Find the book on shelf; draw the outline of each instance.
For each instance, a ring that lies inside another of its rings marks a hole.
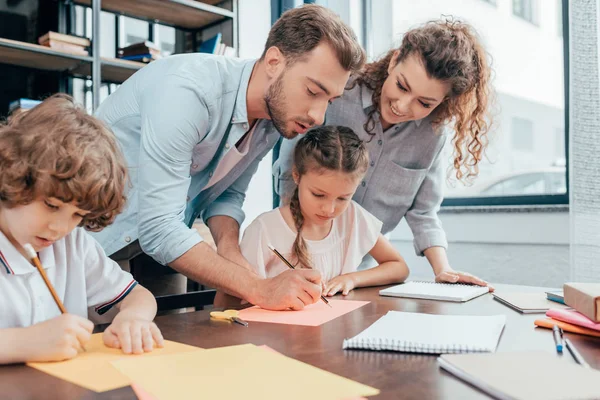
[[[163,56],[159,47],[152,42],[148,41],[143,42],[135,43],[123,48],[120,48],[118,52],[118,58],[126,60],[136,61],[148,63],[148,62],[159,59]]]
[[[212,54],[220,54],[220,48],[222,35],[220,32],[208,39],[203,41],[198,48],[198,52]]]
[[[79,55],[84,55],[86,56],[90,54],[86,47],[81,46],[70,43],[60,41],[51,39],[41,43],[41,45],[47,47],[60,51],[66,52]]]
[[[90,39],[80,36],[63,34],[51,31],[50,31],[43,35],[38,38],[38,43],[42,46],[44,42],[48,42],[50,40],[58,41],[84,47],[90,47],[91,43]]]
[[[25,98],[20,98],[15,100],[14,100],[9,103],[9,114],[13,114],[20,111],[25,111],[30,109],[36,106],[42,101]]]
[[[138,54],[140,55],[121,56],[119,59],[131,61],[135,61],[139,62],[148,63],[157,59],[150,54]]]

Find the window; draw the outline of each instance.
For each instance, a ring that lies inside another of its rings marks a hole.
[[[562,38],[563,34],[563,8],[562,1],[564,0],[557,0],[557,9],[556,7],[557,13],[557,26],[556,30],[559,37]]]
[[[513,117],[512,122],[512,127],[511,131],[512,135],[512,143],[513,149],[523,151],[530,152],[534,150],[533,123],[529,120],[517,117]]]
[[[536,8],[535,0],[513,0],[513,14],[527,21],[537,25],[538,22],[536,17]]]
[[[475,28],[492,60],[494,86],[496,93],[494,125],[486,155],[480,163],[479,173],[472,185],[456,181],[452,168],[452,132],[449,126],[449,140],[442,155],[449,172],[443,205],[467,206],[475,205],[560,204],[568,203],[566,180],[567,168],[565,150],[565,137],[568,133],[565,124],[565,91],[566,40],[556,34],[555,23],[563,30],[562,16],[566,13],[567,4],[561,1],[558,10],[554,1],[515,0],[502,2],[496,1],[497,7],[491,7],[483,0],[441,0],[422,2],[407,0],[394,0],[384,16],[390,15],[392,31],[386,30],[386,20],[375,20],[368,41],[378,44],[368,56],[375,60],[388,49],[399,45],[404,32],[427,21],[448,16],[468,22]],[[545,29],[532,29],[519,18],[538,23]],[[543,16],[544,21],[536,21],[536,15]],[[372,14],[379,12],[373,4]]]

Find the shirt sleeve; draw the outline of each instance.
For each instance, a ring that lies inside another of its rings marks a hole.
[[[423,256],[425,250],[431,247],[442,247],[447,248],[448,244],[438,213],[443,197],[443,189],[445,174],[441,159],[442,150],[444,146],[441,147],[418,191],[411,207],[407,212],[406,217],[407,222],[413,233],[415,253],[419,256]]]
[[[184,221],[187,194],[191,180],[190,169],[194,147],[206,136],[210,125],[209,113],[204,94],[198,87],[186,78],[175,75],[168,75],[148,88],[141,96],[142,100],[140,105],[142,134],[138,169],[139,208],[139,240],[142,250],[161,264],[166,265],[179,257],[195,245],[203,240],[196,230],[188,228]]]
[[[369,253],[375,245],[380,235],[383,224],[380,220],[373,215],[357,203],[353,201],[354,213],[354,224],[353,235],[355,239],[355,244],[356,248],[359,248],[362,255],[361,257]]]
[[[356,271],[364,258],[374,247],[381,233],[383,223],[356,202],[352,201],[351,205],[349,205],[349,221],[353,227],[349,230],[350,234],[346,249],[346,254],[342,270],[342,273],[348,273]]]
[[[276,161],[273,166],[273,170],[275,191],[280,197],[280,205],[288,204],[295,189],[296,185],[292,178],[293,160],[293,155],[296,144],[300,139],[302,135],[298,135],[295,139],[283,139],[280,146],[278,159]]]
[[[70,266],[73,267],[81,267],[85,268],[85,281],[88,307],[93,307],[96,312],[101,315],[105,313],[126,297],[137,284],[130,273],[122,270],[118,264],[107,256],[98,242],[82,229],[77,229],[76,246],[83,253],[82,266]]]
[[[240,245],[241,253],[260,276],[263,278],[267,278],[267,263],[270,258],[269,254],[270,250],[267,245],[269,245],[265,230],[259,216],[245,230]]]

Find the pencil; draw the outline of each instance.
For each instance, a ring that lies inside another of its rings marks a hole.
[[[31,244],[26,244],[22,245],[31,262],[37,269],[42,277],[56,304],[63,315],[68,312],[67,311],[47,276],[47,275],[36,253]],[[81,348],[85,351],[85,347],[81,344]]]
[[[269,246],[270,249],[275,253],[277,257],[281,259],[281,261],[285,263],[290,269],[295,270],[295,267],[281,254],[275,249],[273,247]],[[324,302],[326,304],[330,307],[332,308],[332,307],[327,299],[322,295],[320,297]]]

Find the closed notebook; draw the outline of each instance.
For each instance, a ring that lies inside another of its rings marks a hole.
[[[489,288],[479,286],[460,284],[450,284],[419,281],[411,281],[385,289],[379,291],[379,295],[386,296],[412,298],[434,300],[438,300],[460,302],[464,302],[489,292]]]
[[[459,378],[497,399],[527,400],[600,399],[600,371],[579,366],[569,357],[560,357],[553,353],[539,352],[510,352],[508,353],[451,355],[443,355],[437,359],[440,367]]]
[[[552,318],[576,325],[595,330],[600,331],[600,323],[596,323],[584,315],[574,310],[550,309],[546,314],[546,316]]]
[[[534,313],[544,313],[552,308],[569,309],[568,306],[556,303],[547,299],[544,292],[533,293],[513,292],[494,292],[493,295],[494,299],[512,308],[521,313],[527,314]]]
[[[551,318],[545,318],[543,319],[537,319],[533,322],[536,326],[544,328],[553,329],[553,325],[558,325],[563,331],[591,336],[600,337],[600,331],[593,330],[569,323]]]
[[[360,334],[350,339],[345,339],[343,343],[343,349],[389,350],[393,351],[440,354],[447,353],[489,352],[495,351],[506,320],[505,315],[484,316],[441,315],[390,311]]]

